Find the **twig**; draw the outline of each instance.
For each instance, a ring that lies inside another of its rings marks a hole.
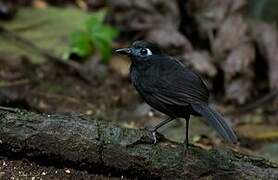
[[[40,21],[35,23],[29,24],[22,26],[18,27],[14,27],[13,30],[15,32],[21,32],[32,29],[38,28],[48,23],[50,21],[46,20],[42,20],[44,21]]]
[[[245,114],[256,109],[269,102],[272,102],[276,97],[277,95],[278,97],[278,90],[275,90],[265,95],[254,102],[253,102],[250,104],[246,106],[236,110],[233,110],[227,113],[224,114],[228,115],[234,115],[234,114],[238,115]]]
[[[93,104],[86,102],[80,100],[76,98],[63,95],[58,94],[54,94],[41,92],[32,91],[32,93],[37,94],[37,95],[45,97],[49,99],[57,99],[70,102],[76,104],[82,105],[86,105],[87,107],[91,109],[95,109],[95,106]]]
[[[9,107],[0,106],[0,110],[5,111],[14,112],[14,113],[18,112],[18,109]]]
[[[0,88],[2,88],[14,86],[22,85],[30,83],[30,80],[26,79],[21,79],[23,80],[19,80],[11,82],[0,82]]]

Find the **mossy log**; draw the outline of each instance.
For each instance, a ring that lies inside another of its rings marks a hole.
[[[157,145],[151,144],[152,140],[151,135],[147,130],[129,129],[120,127],[110,122],[94,118],[78,115],[41,114],[19,110],[0,108],[0,155],[12,158],[26,158],[35,162],[57,167],[70,167],[87,171],[91,173],[105,174],[135,178],[179,179],[222,179],[226,178],[233,179],[278,179],[278,166],[261,158],[245,155],[235,151],[230,148],[216,148],[208,151],[191,145],[190,149],[184,154],[184,145],[172,142],[162,137]]]

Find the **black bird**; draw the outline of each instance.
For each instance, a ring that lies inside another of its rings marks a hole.
[[[130,48],[125,48],[116,50],[116,53],[126,55],[130,57],[132,61],[130,68],[130,77],[132,82],[136,89],[145,101],[153,108],[169,116],[168,118],[152,128],[155,143],[156,141],[155,134],[158,128],[177,118],[185,118],[186,122],[186,138],[185,141],[187,149],[188,147],[188,131],[190,115],[203,116],[211,126],[213,126],[222,137],[229,143],[237,143],[237,138],[231,127],[226,122],[222,116],[209,105],[209,91],[199,75],[194,72],[177,60],[163,53],[163,52],[159,46],[153,43],[142,41],[135,41]]]

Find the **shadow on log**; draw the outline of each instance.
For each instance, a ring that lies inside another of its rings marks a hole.
[[[143,130],[122,128],[112,123],[101,120],[78,115],[44,114],[39,114],[16,109],[0,108],[0,155],[15,158],[26,158],[41,164],[59,167],[71,167],[77,169],[85,170],[91,173],[104,174],[109,174],[113,176],[121,176],[133,178],[182,179],[186,178],[191,179],[222,179],[226,178],[233,179],[278,179],[278,166],[261,158],[251,156],[242,154],[231,149],[222,147],[207,151],[195,146],[191,146],[189,151],[184,153],[182,144],[178,144],[170,141],[160,136],[160,143],[153,146],[150,132]]]

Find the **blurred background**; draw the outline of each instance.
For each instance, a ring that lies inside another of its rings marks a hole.
[[[227,117],[239,137],[241,147],[247,152],[265,157],[278,164],[278,103],[277,99],[278,91],[278,33],[277,29],[278,15],[278,0],[272,0],[155,0],[16,0],[0,0],[0,106],[21,108],[36,112],[85,114],[117,123],[128,128],[148,128],[158,123],[165,117],[145,104],[132,86],[128,78],[130,61],[125,57],[113,55],[113,50],[129,46],[133,41],[141,39],[158,43],[165,51],[196,71],[204,78],[211,92],[211,101],[214,106]],[[222,139],[200,118],[192,117],[190,127],[190,141],[194,144],[208,149],[222,143]],[[159,130],[166,136],[174,141],[183,142],[185,135],[185,129],[184,120],[180,119]]]

